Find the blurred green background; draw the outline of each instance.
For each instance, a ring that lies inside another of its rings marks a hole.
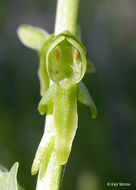
[[[84,81],[95,101],[99,113],[97,119],[92,121],[88,107],[79,105],[79,126],[73,146],[71,155],[67,164],[64,178],[61,189],[64,190],[86,190],[127,189],[136,190],[136,83],[136,0],[80,0],[79,17],[78,21],[82,29],[82,40],[87,48],[87,56],[95,64],[97,73],[93,74],[86,74]],[[36,177],[31,176],[30,170],[36,149],[42,136],[44,125],[44,117],[40,116],[37,110],[37,106],[40,99],[39,90],[39,84],[37,72],[39,62],[37,53],[23,46],[18,39],[16,33],[17,27],[21,24],[29,24],[45,28],[52,34],[54,27],[56,4],[56,0],[25,0],[21,1],[15,0],[0,0],[0,163],[9,169],[17,160],[20,164],[18,176],[19,183],[28,190],[35,190]],[[131,187],[108,187],[107,182],[124,182],[131,183]]]

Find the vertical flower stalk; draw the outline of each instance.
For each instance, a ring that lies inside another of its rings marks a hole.
[[[58,0],[57,7],[56,17],[55,26],[55,31],[54,31],[56,35],[62,32],[67,31],[71,32],[74,36],[76,33],[77,26],[77,22],[78,8],[79,0]]]

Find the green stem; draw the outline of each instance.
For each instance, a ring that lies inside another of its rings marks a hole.
[[[45,159],[43,162],[39,172],[38,179],[39,183],[37,185],[37,189],[35,190],[58,190],[60,189],[60,185],[62,170],[62,165],[61,167],[58,163],[58,159],[57,161],[55,150],[53,148],[48,165],[46,169],[46,172],[44,172],[44,169],[46,164]]]
[[[68,31],[75,35],[76,34],[77,24],[77,20],[78,8],[79,0],[58,0],[57,5],[56,21],[55,24],[55,33],[56,35],[64,31]]]
[[[61,177],[63,166],[61,165],[59,165],[54,148],[54,143],[53,143],[49,153],[46,156],[43,161],[40,167],[39,173],[38,176],[37,185],[36,190],[59,190],[60,185]],[[45,128],[51,131],[51,129],[54,134],[53,117],[52,115],[47,115],[46,117]]]

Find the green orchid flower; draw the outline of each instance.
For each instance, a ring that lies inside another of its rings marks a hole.
[[[94,103],[87,89],[81,81],[88,67],[90,72],[94,72],[94,68],[91,62],[87,61],[86,56],[86,50],[83,44],[79,40],[76,36],[67,31],[65,31],[57,35],[50,35],[46,32],[40,29],[30,26],[22,25],[18,30],[18,35],[21,41],[28,47],[37,50],[39,54],[40,58],[40,64],[38,73],[40,81],[41,89],[41,95],[42,97],[38,106],[39,114],[48,114],[48,118],[51,117],[52,124],[48,126],[45,130],[41,141],[36,154],[32,167],[32,174],[36,174],[40,167],[43,161],[48,163],[48,159],[52,149],[55,151],[59,165],[63,165],[67,163],[71,150],[72,145],[76,132],[78,124],[77,105],[77,100],[84,104],[90,107],[92,116],[92,118],[95,118],[97,114],[97,111]]]

